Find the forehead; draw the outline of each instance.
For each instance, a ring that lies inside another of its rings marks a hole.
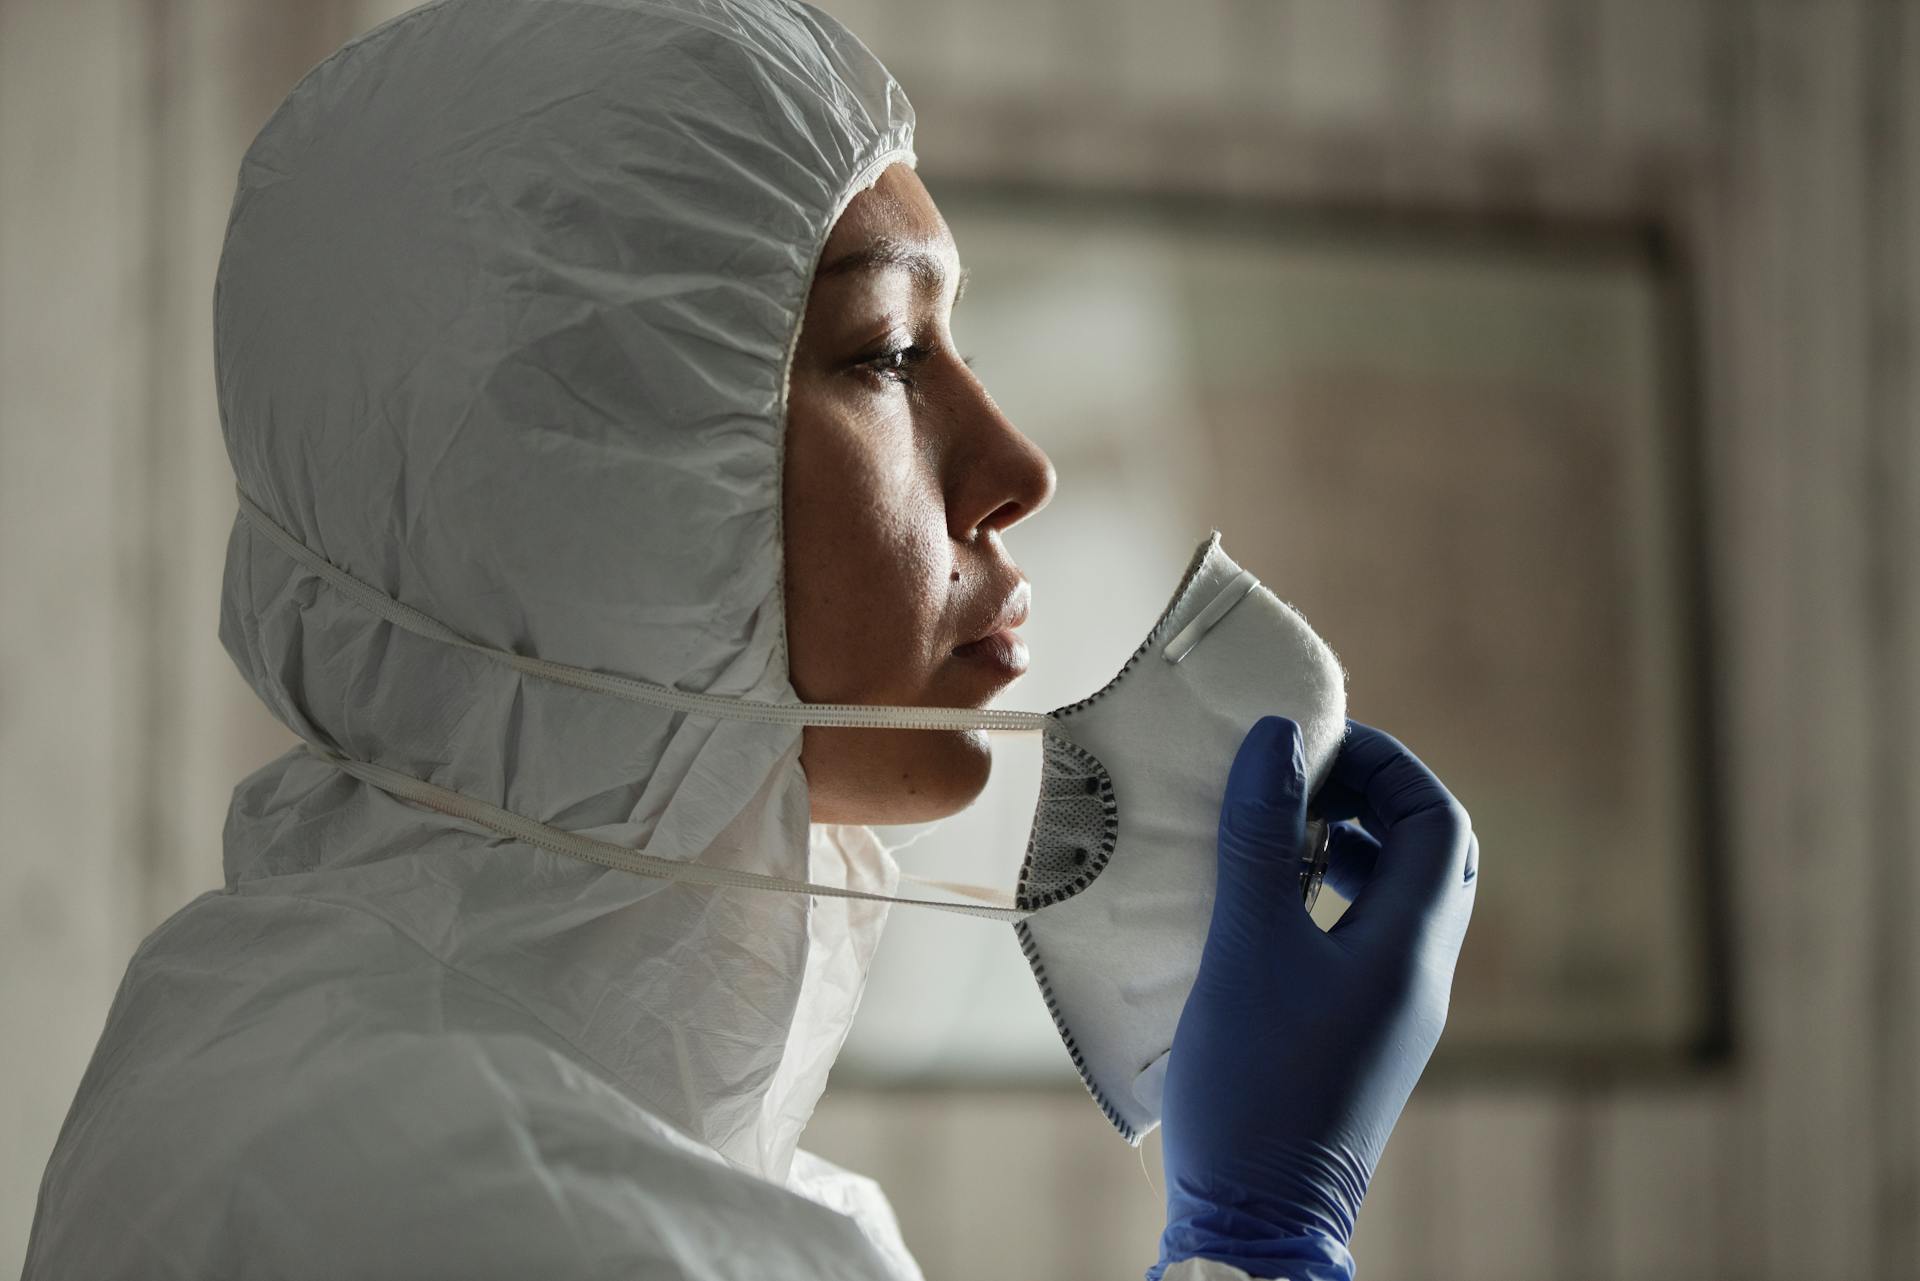
[[[830,233],[821,257],[822,273],[848,259],[847,268],[888,265],[914,250],[929,254],[951,267],[957,264],[957,253],[951,232],[917,174],[905,164],[896,163],[888,168],[874,185],[854,197]]]

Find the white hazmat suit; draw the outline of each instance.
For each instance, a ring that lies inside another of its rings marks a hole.
[[[800,3],[711,0],[436,0],[356,38],[310,72],[267,123],[243,159],[214,294],[218,405],[239,489],[332,564],[483,645],[695,691],[793,703],[784,630],[780,483],[787,370],[820,248],[843,206],[893,162],[913,163],[911,106],[884,68],[836,21]],[[225,885],[176,912],[137,949],[49,1164],[26,1265],[27,1278],[918,1278],[877,1187],[795,1147],[847,1031],[886,912],[883,904],[668,883],[578,862],[381,792],[297,747],[238,784],[224,831]],[[278,719],[314,745],[428,780],[545,822],[661,855],[891,893],[895,864],[865,827],[810,827],[800,728],[684,715],[535,677],[385,622],[238,520],[229,545],[219,636]]]

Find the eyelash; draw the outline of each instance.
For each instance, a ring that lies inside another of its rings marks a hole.
[[[886,352],[863,363],[875,376],[907,386],[913,385],[913,379],[908,370],[921,363],[933,354],[932,349],[918,344],[912,344]],[[960,359],[971,369],[975,359],[971,356],[963,355]],[[889,366],[884,362],[903,360],[902,364]]]

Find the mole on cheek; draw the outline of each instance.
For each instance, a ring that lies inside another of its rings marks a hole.
[[[959,571],[955,571],[951,574],[950,581],[957,582],[960,580],[960,575]]]

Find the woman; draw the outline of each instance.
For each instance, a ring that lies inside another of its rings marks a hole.
[[[242,507],[229,546],[220,637],[274,714],[307,741],[238,784],[225,830],[226,883],[163,923],[135,955],[44,1179],[28,1277],[917,1277],[879,1190],[796,1147],[856,1006],[885,904],[650,880],[509,833],[522,819],[680,862],[891,893],[897,869],[864,824],[931,820],[970,802],[989,773],[980,733],[818,728],[707,713],[742,701],[980,705],[1018,671],[969,644],[1018,621],[1027,597],[999,534],[1048,502],[1055,475],[953,351],[947,322],[961,282],[953,239],[913,170],[911,107],[867,50],[823,13],[783,0],[436,0],[353,41],[308,74],[244,157],[214,295],[219,405]],[[1276,1111],[1262,1030],[1316,1015],[1268,1007],[1296,987],[1220,960],[1198,987],[1228,992],[1183,1020],[1167,1090],[1170,1226],[1155,1276],[1347,1276],[1345,1243],[1367,1174],[1437,1034],[1458,938],[1450,922],[1379,984],[1394,999],[1317,1033],[1313,1057]],[[1390,844],[1347,830],[1340,874],[1359,885],[1374,857],[1457,871],[1470,837],[1450,797],[1393,741],[1358,726],[1328,791]],[[1221,869],[1298,839],[1301,799],[1285,722],[1267,721],[1235,767]],[[443,788],[432,805],[405,798],[412,779]],[[692,692],[686,707],[635,690]]]

